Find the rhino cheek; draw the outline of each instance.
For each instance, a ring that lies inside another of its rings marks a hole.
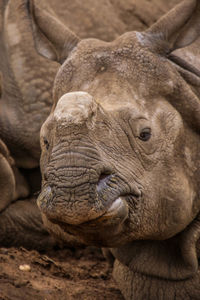
[[[171,213],[172,218],[171,222],[171,226],[175,225],[174,226],[174,227],[177,232],[174,233],[176,233],[182,231],[194,218],[198,212],[198,209],[195,208],[194,205],[196,197],[196,194],[189,179],[181,168],[175,172],[175,178],[172,179],[173,184],[170,193],[167,193],[170,195],[169,199],[167,198],[169,208],[168,210],[169,214]]]
[[[196,197],[196,193],[194,191],[191,187],[187,178],[182,172],[174,172],[174,178],[170,178],[169,182],[167,187],[163,185],[163,181],[159,187],[158,185],[158,190],[154,189],[154,193],[152,192],[146,193],[151,198],[146,197],[144,200],[143,215],[142,226],[143,238],[154,239],[165,239],[170,238],[185,229],[188,225],[191,222],[198,212],[198,210],[194,209],[194,201]],[[152,186],[156,186],[153,183]]]

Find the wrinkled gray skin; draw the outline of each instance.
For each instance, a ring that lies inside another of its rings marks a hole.
[[[110,255],[114,261],[114,276],[125,299],[200,299],[199,271],[198,267],[200,228],[199,220],[200,198],[200,140],[199,136],[200,124],[200,73],[198,68],[199,52],[195,45],[198,41],[200,29],[200,1],[185,0],[143,33],[129,31],[110,43],[94,39],[79,40],[70,35],[65,36],[56,53],[58,61],[64,62],[57,74],[54,85],[54,106],[50,115],[41,128],[41,167],[43,179],[41,193],[38,199],[38,203],[47,227],[57,235],[73,234],[86,243],[110,248]],[[55,46],[54,33],[43,27],[45,23],[42,12],[35,6],[34,13],[40,27],[50,42]],[[176,57],[176,49],[182,49],[181,53]],[[191,57],[189,64],[183,57]]]
[[[33,209],[34,200],[26,199],[40,189],[40,175],[37,169],[31,170],[39,165],[40,148],[39,141],[39,133],[41,125],[49,114],[52,103],[52,97],[51,93],[54,79],[60,64],[52,60],[57,58],[57,53],[52,53],[52,49],[62,47],[63,37],[68,36],[69,30],[60,23],[57,16],[72,29],[79,33],[81,37],[94,36],[107,40],[111,40],[127,29],[133,26],[140,29],[152,22],[151,12],[154,7],[154,18],[158,18],[162,12],[170,7],[172,3],[163,4],[162,8],[158,4],[153,1],[140,0],[133,3],[132,0],[112,2],[105,0],[100,2],[88,0],[80,5],[79,1],[57,1],[53,0],[45,1],[9,0],[1,0],[0,5],[0,125],[0,138],[4,141],[0,142],[1,173],[0,180],[0,208],[1,216],[0,245],[7,246],[18,245],[38,247],[38,240],[44,241],[44,245],[48,245],[43,236],[43,229],[39,212],[36,215],[37,209]],[[43,31],[44,27],[53,28],[52,32],[56,34],[55,48],[48,40]],[[50,20],[48,14],[40,16],[32,14],[34,2],[51,14]],[[43,17],[49,19],[44,25],[37,26]],[[24,199],[19,206],[17,202],[9,206],[14,200]],[[123,19],[130,10],[130,20]],[[23,176],[20,172],[18,168],[23,168]],[[39,223],[41,227],[41,237],[39,233]],[[73,240],[70,236],[68,243]],[[99,11],[96,17],[95,11]],[[32,225],[32,235],[30,230]],[[178,0],[171,1],[176,3]],[[35,222],[29,221],[35,219]]]

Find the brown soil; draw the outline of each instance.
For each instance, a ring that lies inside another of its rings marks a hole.
[[[88,247],[84,249],[73,249],[55,250],[45,254],[38,253],[37,251],[29,251],[23,248],[18,249],[14,248],[0,248],[0,300],[68,300],[77,299],[84,300],[109,299],[121,300],[123,299],[112,278],[111,273],[111,269],[103,257],[99,248]],[[20,270],[21,266],[26,264],[30,266],[30,271]]]

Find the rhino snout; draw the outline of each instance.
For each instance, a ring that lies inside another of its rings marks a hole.
[[[69,125],[73,124],[78,125],[84,124],[88,119],[89,121],[96,111],[97,107],[97,103],[94,100],[92,96],[85,92],[73,92],[64,94],[59,100],[56,106],[54,113],[54,117],[57,122],[62,124]]]
[[[77,181],[71,188],[66,181],[65,187],[52,184],[44,186],[37,200],[37,203],[42,213],[46,215],[46,217],[56,223],[59,222],[76,225],[79,225],[86,222],[98,220],[98,223],[113,223],[116,214],[117,223],[123,221],[127,216],[129,210],[124,197],[121,197],[122,192],[118,190],[117,183],[115,187],[114,178],[112,181],[112,175],[104,176],[106,175],[101,175],[99,179],[94,183],[90,182],[86,183]]]

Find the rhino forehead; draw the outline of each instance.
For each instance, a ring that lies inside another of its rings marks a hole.
[[[173,70],[167,59],[161,57],[148,50],[142,43],[138,37],[139,33],[128,33],[112,42],[108,43],[93,39],[81,41],[77,48],[66,61],[61,68],[56,77],[54,88],[56,98],[70,90],[83,90],[88,92],[94,96],[93,92],[102,94],[107,88],[106,94],[111,96],[111,91],[115,89],[114,94],[118,93],[121,97],[128,88],[130,92],[134,89],[134,99],[140,98],[155,94],[168,94],[173,93],[177,75]]]

